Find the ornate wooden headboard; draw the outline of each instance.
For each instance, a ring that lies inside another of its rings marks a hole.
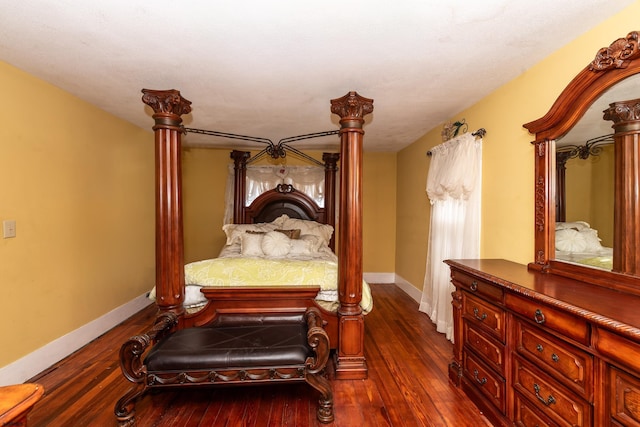
[[[296,218],[315,221],[322,223],[326,223],[326,213],[324,208],[320,208],[312,199],[289,184],[281,184],[274,189],[267,191],[256,198],[252,204],[244,209],[244,223],[251,223],[270,222],[282,215],[285,214],[292,218]]]
[[[311,220],[331,225],[335,228],[336,208],[336,183],[337,163],[340,157],[340,153],[323,153],[323,159],[325,167],[325,206],[321,207],[310,197],[304,193],[297,190],[289,184],[281,184],[257,197],[250,206],[245,206],[246,194],[246,166],[251,153],[244,151],[233,150],[230,155],[234,162],[234,210],[233,223],[248,223],[269,222],[283,214],[287,215],[292,218],[297,218]],[[332,239],[329,246],[334,250],[334,239]]]

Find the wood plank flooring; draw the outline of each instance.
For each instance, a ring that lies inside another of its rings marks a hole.
[[[365,354],[369,370],[369,378],[365,380],[334,380],[331,367],[327,370],[334,392],[335,422],[327,425],[336,427],[401,426],[438,426],[473,427],[490,425],[471,401],[448,381],[447,366],[451,356],[451,344],[435,328],[427,316],[417,311],[417,303],[395,285],[371,285],[374,298],[374,309],[366,318]],[[112,409],[117,399],[129,389],[131,384],[121,374],[118,362],[119,346],[130,337],[146,331],[153,322],[155,307],[148,307],[83,348],[30,380],[44,385],[45,395],[28,416],[29,427],[117,426]],[[137,426],[189,426],[288,426],[297,427],[322,425],[315,418],[318,393],[306,384],[245,387],[198,388],[148,393],[136,406]]]

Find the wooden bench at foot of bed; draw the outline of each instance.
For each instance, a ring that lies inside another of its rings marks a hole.
[[[333,422],[333,397],[329,381],[323,376],[330,352],[328,335],[323,328],[320,310],[314,307],[300,313],[267,313],[221,314],[209,325],[186,328],[171,332],[177,323],[177,317],[172,313],[160,314],[154,327],[148,333],[130,338],[122,347],[120,353],[121,367],[125,377],[136,385],[115,404],[115,415],[121,427],[135,425],[135,403],[151,388],[233,385],[251,385],[296,382],[306,382],[321,393],[316,416],[321,423]],[[143,355],[152,342],[156,342],[142,360]]]
[[[213,287],[201,287],[201,291],[209,301],[207,305],[195,313],[183,316],[182,321],[182,327],[202,326],[212,323],[220,314],[291,313],[303,313],[310,308],[317,308],[320,312],[323,321],[322,326],[328,335],[330,348],[335,349],[338,343],[338,320],[337,313],[328,311],[318,305],[315,298],[321,288],[317,286],[249,287]]]

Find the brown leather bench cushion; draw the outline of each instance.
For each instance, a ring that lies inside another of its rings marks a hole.
[[[177,331],[165,337],[151,349],[144,362],[149,373],[244,368],[295,366],[303,366],[307,358],[313,354],[307,342],[307,326],[302,316],[269,317],[265,316],[244,316],[221,318],[214,324],[202,327],[193,327]]]

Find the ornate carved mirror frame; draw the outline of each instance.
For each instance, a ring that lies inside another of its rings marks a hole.
[[[528,268],[543,271],[633,293],[640,294],[640,201],[638,195],[640,191],[638,171],[640,164],[640,99],[640,94],[630,94],[628,101],[633,99],[632,103],[622,103],[611,106],[605,118],[613,121],[615,146],[614,261],[613,271],[600,270],[555,260],[555,140],[563,136],[578,122],[594,101],[612,86],[630,76],[640,73],[640,53],[638,44],[639,32],[631,32],[624,38],[617,39],[609,46],[599,50],[594,60],[577,75],[562,92],[546,115],[539,119],[524,125],[534,136],[535,154],[535,259]]]

